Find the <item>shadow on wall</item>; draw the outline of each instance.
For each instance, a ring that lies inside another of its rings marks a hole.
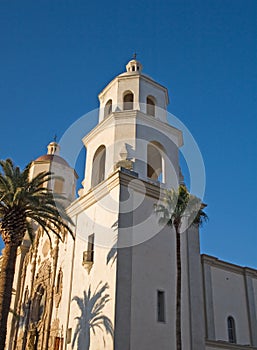
[[[111,267],[117,258],[117,247],[118,233],[115,238],[115,241],[112,247],[109,251],[107,255],[106,261],[106,265],[108,265],[111,261],[112,259],[112,262]],[[118,219],[112,226],[114,232],[118,230]]]
[[[110,300],[110,295],[105,293],[109,287],[107,283],[103,284],[102,281],[98,285],[93,294],[91,290],[91,286],[89,286],[88,291],[83,291],[83,298],[76,296],[71,300],[76,301],[82,315],[75,318],[78,321],[73,338],[72,344],[72,348],[74,348],[77,339],[77,345],[76,349],[81,350],[90,350],[90,342],[91,330],[95,336],[97,328],[104,332],[111,335],[112,339],[114,335],[113,325],[111,321],[108,317],[103,314],[103,310],[105,306]],[[105,344],[105,338],[103,337],[104,346]]]

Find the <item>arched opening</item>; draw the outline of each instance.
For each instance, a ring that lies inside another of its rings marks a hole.
[[[236,335],[235,322],[233,317],[231,316],[230,315],[227,319],[228,336],[228,341],[231,343],[236,343]]]
[[[149,96],[147,98],[147,114],[153,116],[155,116],[155,101],[153,97]]]
[[[150,142],[147,146],[147,177],[155,181],[164,182],[164,165],[163,152],[163,148],[159,143],[155,142]]]
[[[129,91],[130,92],[125,93],[123,100],[123,110],[132,110],[133,108],[134,97],[133,93]]]
[[[112,99],[108,100],[106,104],[105,103],[104,112],[104,117],[105,117],[109,116],[112,112],[112,100],[110,100]]]
[[[105,165],[106,153],[106,149],[104,145],[101,145],[96,151],[94,157],[93,156],[92,173],[92,177],[91,184],[93,188],[95,186],[104,180],[105,176]]]

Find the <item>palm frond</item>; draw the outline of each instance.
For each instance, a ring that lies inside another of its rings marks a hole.
[[[208,220],[208,216],[203,210],[203,204],[199,198],[195,196],[190,194],[185,185],[180,185],[178,190],[173,189],[165,191],[163,201],[154,205],[154,212],[158,215],[159,219],[159,224],[163,226],[164,225],[181,227],[182,222],[188,220],[189,225],[201,225],[204,221]]]

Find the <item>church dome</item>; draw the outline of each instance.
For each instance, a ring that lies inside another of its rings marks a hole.
[[[55,162],[62,165],[66,166],[70,166],[69,165],[65,159],[60,156],[59,157],[59,153],[60,147],[56,141],[53,141],[49,143],[47,147],[47,154],[43,155],[39,157],[34,161],[39,162]]]
[[[66,160],[61,157],[57,155],[51,154],[47,154],[43,155],[39,157],[34,161],[38,162],[36,161],[47,162],[51,162],[53,161],[66,166],[70,166],[69,165]]]

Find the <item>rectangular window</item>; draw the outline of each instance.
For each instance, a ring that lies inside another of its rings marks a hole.
[[[158,290],[157,293],[157,318],[158,322],[165,322],[165,292],[163,291]]]
[[[86,254],[86,261],[89,262],[93,262],[94,260],[94,234],[92,234],[88,236],[88,242],[87,251],[85,252]]]
[[[72,332],[72,328],[69,328],[67,331],[67,344],[70,344],[71,342]]]

